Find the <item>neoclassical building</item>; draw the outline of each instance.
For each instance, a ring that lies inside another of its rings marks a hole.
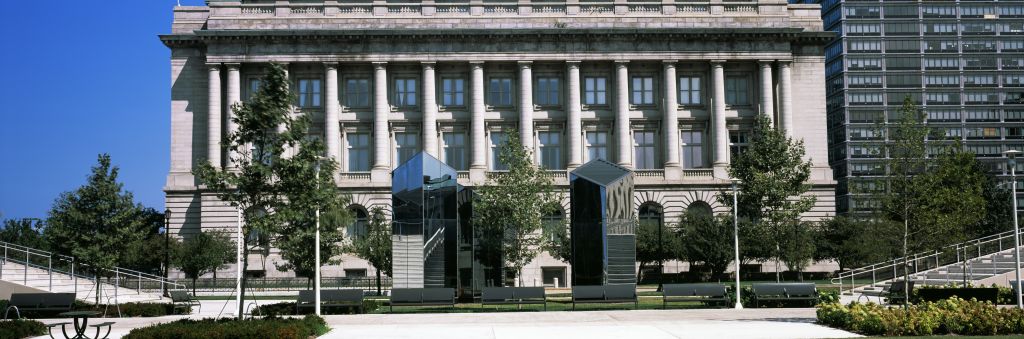
[[[371,206],[390,206],[390,171],[422,150],[458,170],[458,183],[471,187],[485,183],[489,174],[503,169],[496,153],[510,131],[518,133],[561,190],[567,186],[567,171],[600,157],[635,171],[634,207],[642,221],[674,224],[688,208],[728,212],[716,201],[720,191],[730,188],[727,171],[731,156],[744,151],[755,114],[763,113],[788,134],[804,141],[813,166],[812,183],[818,204],[804,217],[812,219],[835,214],[834,183],[827,155],[823,46],[834,36],[822,30],[819,5],[789,4],[785,0],[535,1],[450,0],[413,2],[371,1],[207,1],[207,6],[176,7],[172,32],[159,38],[171,49],[171,165],[165,189],[174,235],[183,237],[203,229],[235,229],[236,211],[198,183],[190,171],[201,162],[232,167],[221,138],[235,129],[229,106],[250,96],[269,62],[286,64],[296,96],[294,114],[310,114],[315,123],[311,134],[327,141],[329,156],[341,165],[335,182],[352,196],[352,209],[364,219]],[[568,265],[544,254],[526,269],[527,282],[565,285]],[[373,275],[373,269],[360,259],[346,257],[340,266],[326,269],[326,276]],[[271,248],[269,255],[250,258],[255,275],[290,276],[273,268],[278,259]],[[553,222],[568,214],[568,195],[562,213],[550,217]],[[684,270],[684,264],[668,264],[665,271]]]

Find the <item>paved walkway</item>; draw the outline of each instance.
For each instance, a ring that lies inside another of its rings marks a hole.
[[[335,315],[324,317],[333,330],[321,338],[325,339],[342,338],[412,338],[533,339],[552,338],[565,339],[642,338],[646,339],[695,338],[837,338],[858,337],[854,334],[814,324],[815,310],[810,308],[796,309],[760,309],[638,310],[551,312],[456,313]],[[90,319],[90,322],[115,321],[110,338],[119,338],[135,328],[187,318],[214,317],[219,310],[204,302],[202,315],[144,318],[122,318]],[[68,319],[40,319],[45,323],[62,322]],[[43,339],[49,336],[35,337]]]
[[[639,338],[649,339],[676,338],[838,338],[855,337],[859,335],[814,324],[815,309],[747,309],[743,310],[723,309],[553,312],[517,312],[452,314],[377,314],[346,316],[327,316],[326,320],[333,330],[321,338],[439,338],[453,339],[462,338],[529,339],[552,338],[566,339]]]

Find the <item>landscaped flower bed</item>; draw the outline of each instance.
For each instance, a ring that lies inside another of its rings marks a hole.
[[[244,320],[226,319],[209,319],[195,320],[187,319],[135,329],[122,338],[129,339],[232,339],[255,338],[306,339],[312,336],[320,336],[330,331],[323,319],[314,315],[308,315],[301,319],[295,318],[271,318]]]
[[[932,303],[928,302],[910,306],[905,309],[899,306],[887,307],[872,303],[863,304],[853,303],[847,306],[837,303],[826,303],[818,306],[817,317],[820,324],[866,335],[913,336],[944,334],[971,335],[1024,334],[1024,310],[1013,308],[999,308],[989,303],[952,298],[947,300]]]
[[[0,339],[17,339],[45,335],[46,333],[46,327],[42,322],[31,320],[13,320],[11,321],[0,321]]]

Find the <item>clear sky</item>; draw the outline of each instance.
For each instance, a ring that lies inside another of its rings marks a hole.
[[[110,153],[115,165],[120,166],[120,179],[142,204],[163,211],[163,188],[169,165],[169,139],[170,79],[169,50],[161,44],[157,35],[169,33],[175,0],[64,0],[42,4],[28,0],[4,1],[4,19],[0,21],[0,32],[4,36],[0,62],[0,208],[2,218],[44,217],[54,200],[61,192],[73,190],[83,184],[99,153]],[[181,5],[202,5],[204,0],[181,0]]]

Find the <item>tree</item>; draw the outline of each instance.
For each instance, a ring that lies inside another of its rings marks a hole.
[[[508,167],[509,171],[490,176],[487,183],[478,189],[477,199],[474,203],[474,223],[485,246],[501,246],[500,256],[504,266],[522,282],[522,268],[536,257],[539,252],[542,241],[539,231],[542,225],[542,217],[552,213],[559,199],[552,187],[552,180],[533,160],[532,152],[524,147],[516,131],[507,131],[507,141],[500,149],[499,160]]]
[[[838,216],[821,222],[816,232],[816,250],[815,259],[820,260],[835,260],[839,265],[840,270],[851,269],[889,260],[898,256],[899,243],[895,240],[897,236],[896,228],[888,220],[876,218]]]
[[[795,220],[782,224],[782,235],[779,239],[780,249],[779,253],[781,261],[785,263],[789,270],[796,272],[798,276],[798,280],[803,281],[802,271],[808,266],[814,258],[815,250],[815,241],[814,237],[816,229],[813,223],[806,223]]]
[[[41,220],[35,219],[29,219],[4,219],[2,228],[0,228],[0,241],[37,249],[46,250],[46,244],[42,236],[43,228],[43,224]]]
[[[74,191],[62,193],[54,203],[49,213],[43,235],[51,252],[74,256],[79,262],[87,264],[83,269],[98,276],[106,276],[111,268],[131,262],[125,249],[131,244],[144,240],[151,232],[154,222],[159,223],[162,218],[161,214],[134,202],[132,193],[123,190],[123,186],[118,180],[119,169],[111,164],[111,157],[106,154],[101,154],[87,179],[87,183]],[[100,300],[100,285],[96,283],[97,287],[96,303]]]
[[[984,185],[982,195],[986,202],[985,216],[974,229],[970,237],[975,238],[1002,232],[1010,231],[1013,229],[1012,216],[1013,211],[1012,202],[1012,193],[1010,185],[1001,185],[999,178],[986,171],[984,164],[976,160],[976,171],[986,172],[987,181]]]
[[[700,280],[705,281],[721,276],[728,269],[729,263],[734,260],[734,230],[731,216],[722,215],[718,216],[700,213],[685,213],[680,218],[679,236],[683,245],[686,259],[690,261],[691,267],[698,266],[704,269]]]
[[[291,113],[293,98],[284,66],[271,62],[257,92],[247,101],[231,106],[235,114],[232,120],[238,127],[237,131],[228,134],[224,139],[231,162],[238,167],[221,169],[208,163],[201,164],[193,171],[200,183],[205,185],[223,201],[230,202],[240,210],[244,220],[242,232],[243,270],[248,268],[248,257],[254,245],[265,248],[261,238],[280,233],[283,226],[309,227],[308,218],[314,206],[329,206],[336,196],[329,188],[334,186],[332,180],[337,164],[332,161],[322,162],[319,173],[315,169],[324,152],[323,142],[316,138],[309,138],[310,117],[308,112],[294,118]],[[242,318],[248,278],[243,275],[240,296],[243,302],[238,305],[238,317]]]
[[[315,208],[315,206],[306,206],[302,202],[288,206],[294,213],[282,227],[280,234],[274,240],[275,246],[286,263],[277,265],[277,269],[283,272],[291,270],[298,276],[307,277],[307,284],[311,283],[315,277],[315,221],[315,213],[302,213],[302,208]],[[343,245],[344,227],[351,224],[352,217],[346,207],[349,203],[349,199],[345,196],[338,195],[328,205],[321,208],[320,238],[320,253],[321,265],[335,265],[341,262],[339,255],[344,252]],[[302,199],[290,200],[288,201],[302,201]],[[332,184],[331,189],[337,190]]]
[[[643,275],[648,264],[655,263],[661,263],[668,260],[681,258],[682,248],[679,238],[675,236],[676,232],[668,228],[664,223],[658,222],[639,222],[636,228],[636,260],[639,265],[637,281],[642,281],[644,277]]]
[[[388,276],[392,276],[392,249],[391,228],[388,222],[383,209],[379,207],[375,207],[371,209],[369,221],[365,235],[355,237],[351,239],[351,243],[347,249],[348,252],[369,262],[376,270],[376,283],[378,295],[381,295],[381,276],[382,272]]]
[[[771,126],[770,120],[765,115],[760,115],[756,118],[748,148],[735,156],[729,169],[730,176],[741,180],[740,191],[738,198],[740,217],[749,219],[753,224],[760,226],[767,232],[767,238],[775,248],[773,256],[776,261],[776,276],[779,281],[779,261],[782,255],[782,243],[786,225],[797,220],[815,204],[815,197],[803,195],[811,188],[807,181],[810,175],[811,162],[804,159],[805,149],[802,141],[794,140]],[[724,192],[719,195],[721,204],[732,207],[732,192]]]
[[[197,278],[207,273],[226,268],[228,264],[234,262],[236,249],[234,242],[225,234],[217,232],[204,231],[189,237],[185,237],[183,241],[175,241],[171,243],[171,253],[172,265],[181,270],[192,282],[192,291],[195,296]]]
[[[567,263],[571,263],[572,257],[572,249],[570,229],[570,223],[569,219],[563,219],[562,224],[556,226],[552,224],[545,228],[545,237],[542,243],[542,250],[548,252],[553,258]]]

